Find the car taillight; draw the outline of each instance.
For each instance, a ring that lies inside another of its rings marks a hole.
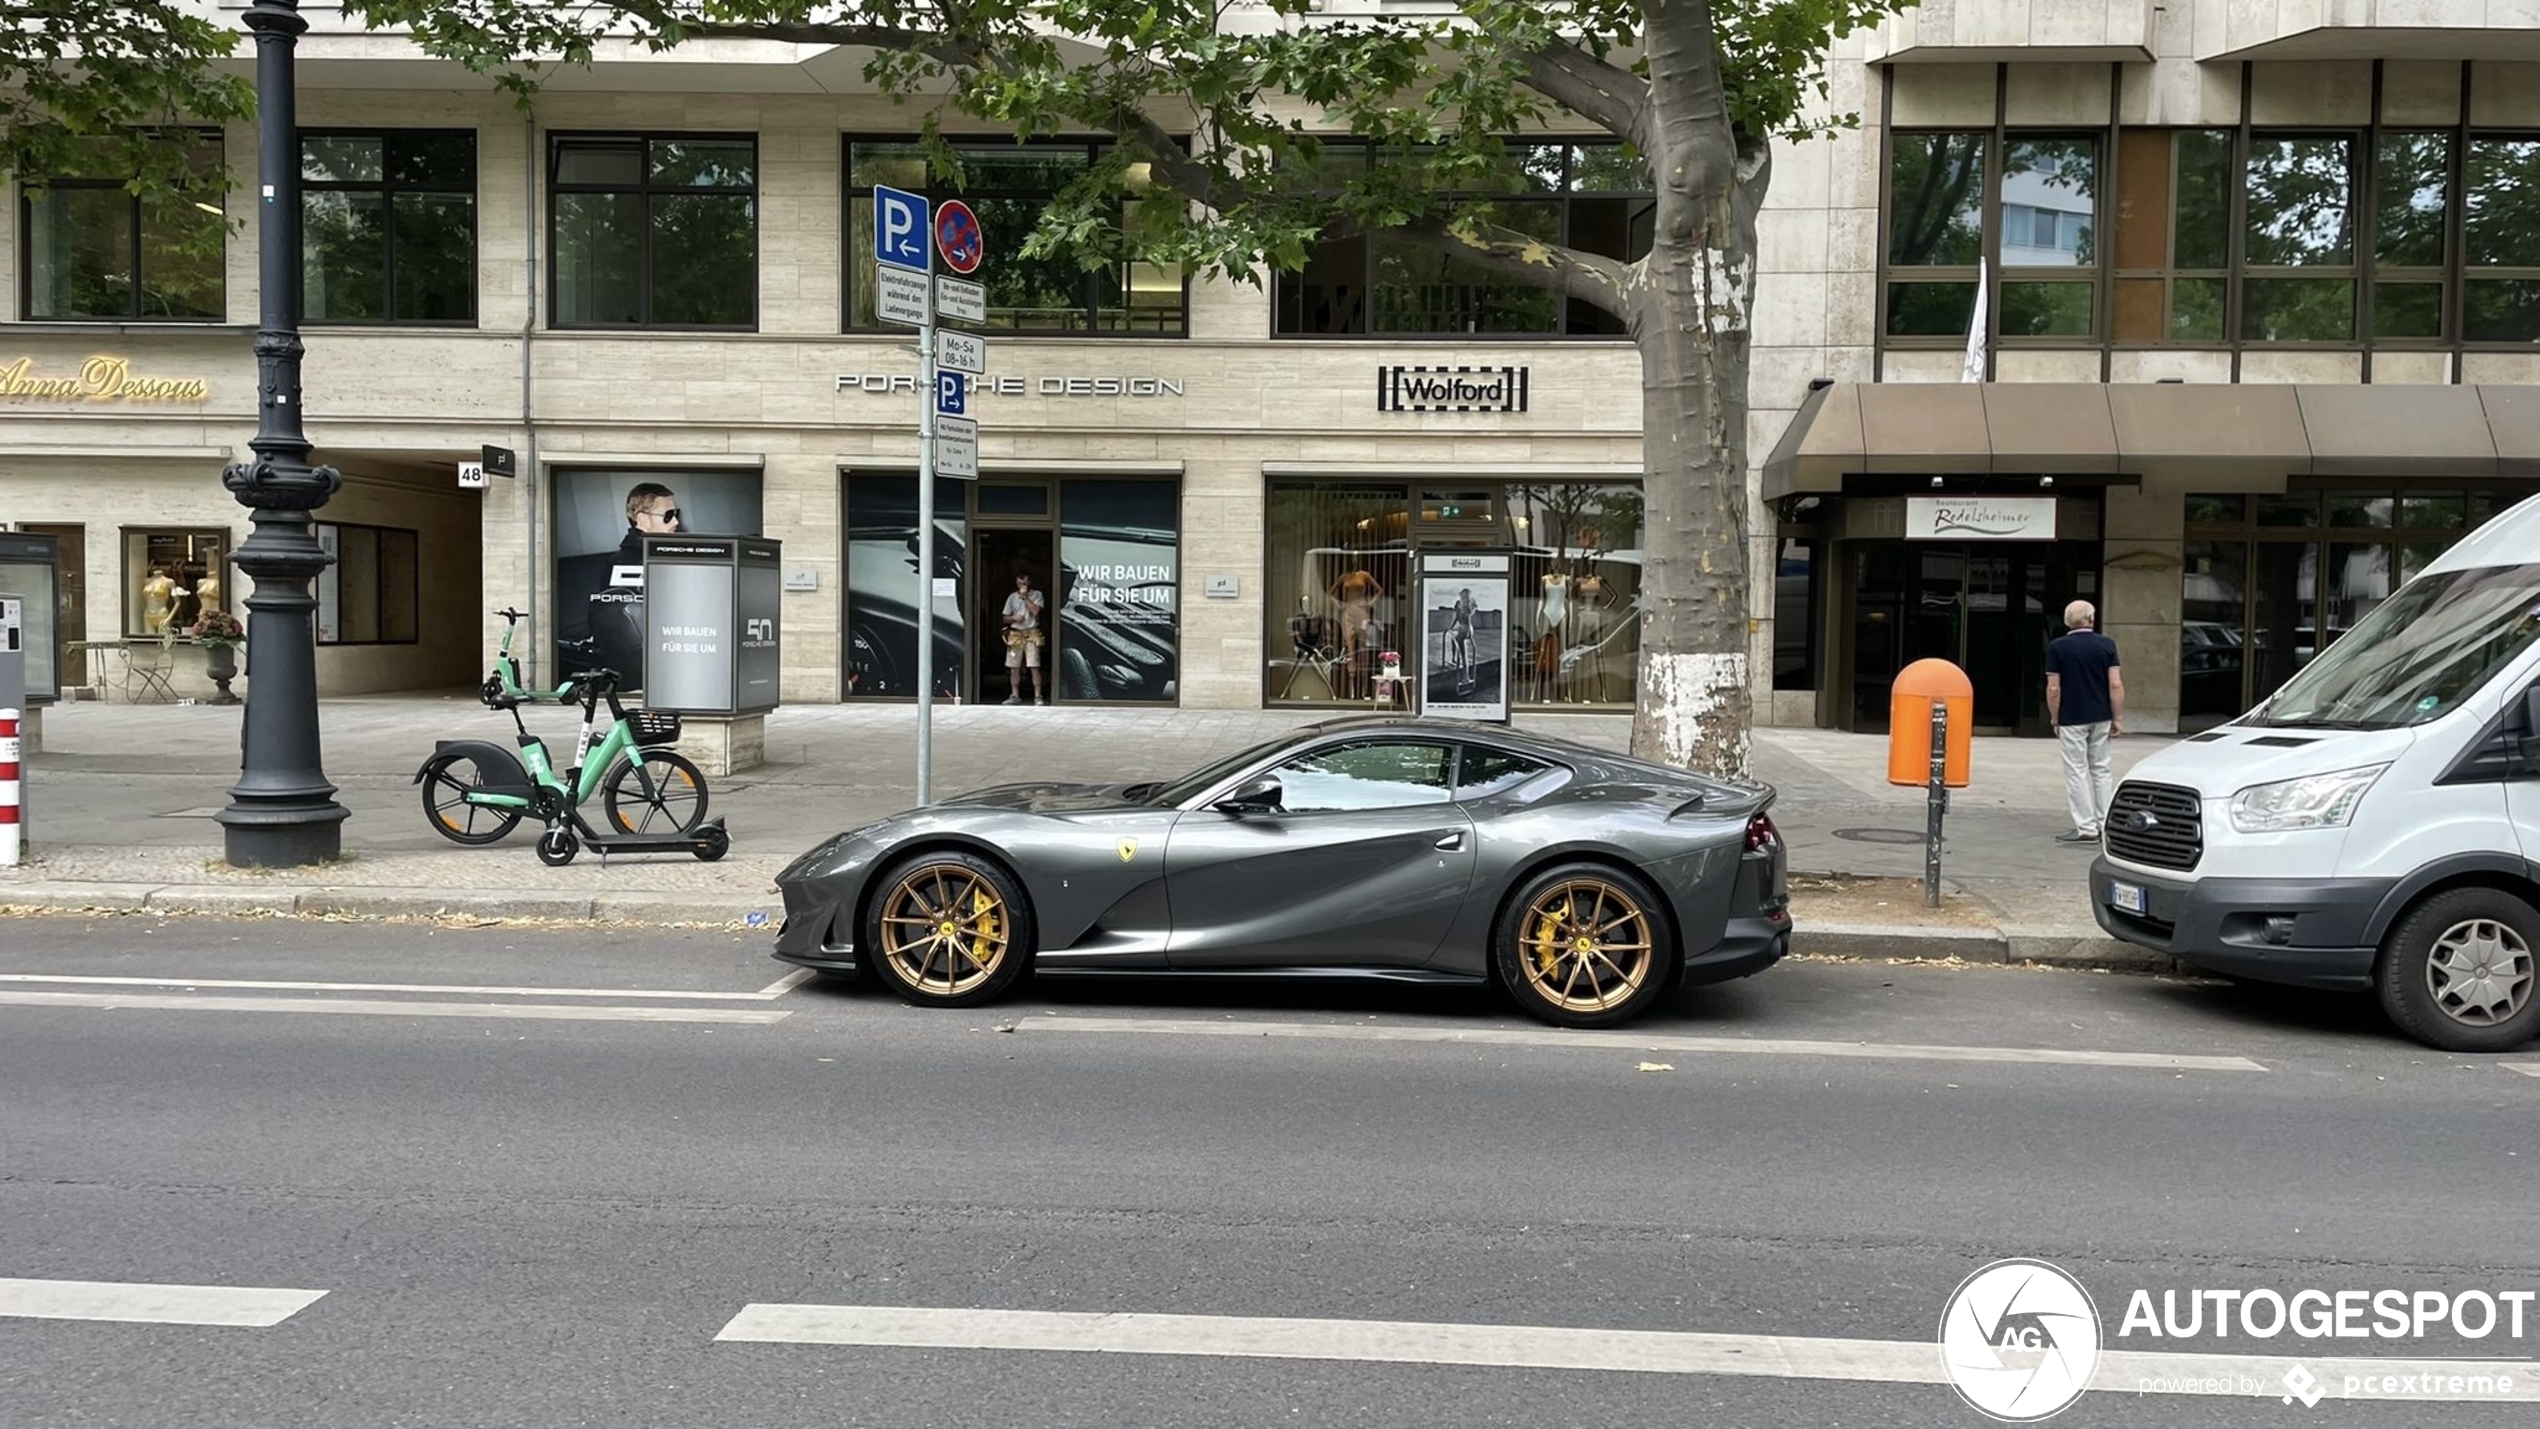
[[[1777,829],[1767,815],[1759,813],[1751,818],[1745,831],[1745,848],[1748,853],[1758,853],[1770,850],[1778,841]]]

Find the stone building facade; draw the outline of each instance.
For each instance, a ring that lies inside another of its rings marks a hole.
[[[1749,429],[1758,715],[1779,723],[1879,728],[1893,669],[1928,654],[1968,665],[1986,728],[2040,729],[2042,647],[2067,599],[2093,599],[2126,653],[2137,726],[2173,729],[2244,709],[2442,544],[2540,479],[2540,221],[2516,223],[2520,176],[2540,177],[2540,16],[2513,2],[1930,0],[1832,56],[1830,106],[1860,124],[1781,151],[1761,234]],[[635,506],[784,543],[784,698],[802,703],[914,693],[916,359],[872,314],[871,186],[950,190],[911,165],[912,113],[855,89],[853,56],[747,44],[608,54],[521,108],[390,38],[330,32],[321,10],[302,50],[308,431],[349,484],[326,513],[338,551],[319,662],[328,693],[473,684],[512,604],[531,610],[538,672],[570,658]],[[1049,598],[1046,689],[1054,699],[1197,708],[1359,704],[1386,695],[1385,654],[1416,672],[1436,637],[1412,583],[1418,554],[1451,549],[1508,555],[1507,690],[1519,705],[1628,708],[1637,635],[1638,358],[1603,317],[1376,239],[1323,245],[1305,272],[1242,285],[1117,264],[1082,275],[1013,255],[1034,200],[1101,150],[972,136],[969,199],[988,231],[989,371],[970,391],[981,479],[941,483],[936,545],[953,588],[931,595],[945,696],[1007,697],[1000,610],[1018,575]],[[130,654],[241,592],[226,557],[247,526],[216,477],[253,431],[254,234],[206,264],[103,182],[10,196],[0,262],[0,522],[60,543],[63,681],[127,693]],[[1649,178],[1629,154],[1586,135],[1523,144],[1501,212],[1530,230],[1629,257],[1647,237]],[[247,216],[258,157],[250,127],[206,138]],[[487,446],[515,454],[518,475],[459,484]],[[209,692],[182,637],[173,688]]]

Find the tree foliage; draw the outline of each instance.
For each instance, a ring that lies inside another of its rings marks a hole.
[[[123,178],[133,192],[218,202],[226,176],[193,162],[194,135],[185,126],[215,127],[253,114],[254,88],[244,77],[220,71],[216,63],[233,53],[241,33],[169,0],[36,0],[7,7],[8,24],[0,25],[0,169],[32,188],[60,176]]]

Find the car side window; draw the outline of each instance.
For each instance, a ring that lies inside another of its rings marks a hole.
[[[1442,744],[1411,742],[1383,742],[1347,745],[1318,751],[1289,761],[1274,771],[1281,784],[1282,807],[1288,813],[1372,810],[1449,802],[1450,798],[1450,747]]]
[[[1456,797],[1460,800],[1485,798],[1517,787],[1551,767],[1541,761],[1509,752],[1467,745],[1463,748],[1456,784]]]

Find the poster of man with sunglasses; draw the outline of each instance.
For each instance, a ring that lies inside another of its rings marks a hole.
[[[643,683],[643,537],[669,534],[760,535],[761,480],[757,472],[647,472],[585,468],[557,472],[557,672],[561,674],[595,664],[620,672],[623,689],[639,690]]]

